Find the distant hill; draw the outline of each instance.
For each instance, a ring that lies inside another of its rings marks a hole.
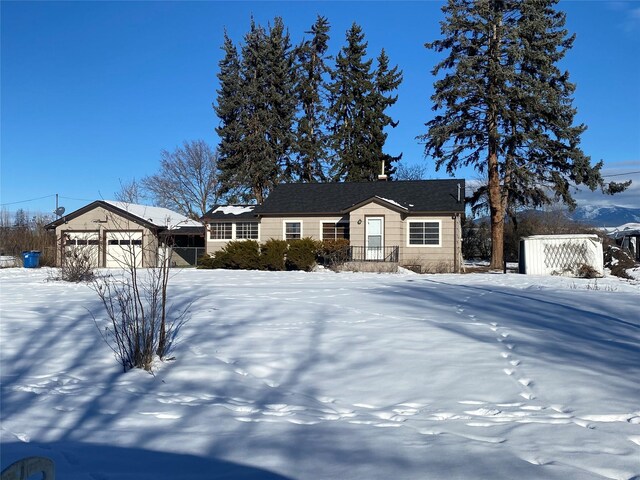
[[[629,223],[640,223],[640,208],[632,208],[616,206],[579,206],[572,212],[566,212],[567,216],[572,220],[580,223],[597,227],[617,227]],[[518,213],[519,219],[524,215],[542,215],[542,211],[531,210]],[[485,216],[474,218],[473,223],[488,222],[489,218]]]
[[[622,225],[626,223],[640,223],[640,208],[629,208],[617,206],[578,206],[575,211],[570,214],[570,218],[576,221],[599,227],[614,227]]]

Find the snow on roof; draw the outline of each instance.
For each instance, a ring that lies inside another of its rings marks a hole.
[[[233,215],[239,215],[244,213],[248,213],[253,211],[255,207],[254,205],[248,206],[243,206],[230,205],[226,206],[220,206],[215,209],[212,213],[218,213]]]
[[[618,239],[627,235],[640,235],[640,223],[627,223],[618,227],[612,228],[608,230],[608,235]]]
[[[388,203],[396,206],[402,209],[407,210],[408,210],[408,208],[393,200],[388,199],[378,196],[375,197],[377,198],[384,201]]]
[[[144,220],[158,227],[166,227],[169,229],[176,229],[184,227],[202,227],[201,223],[191,219],[181,214],[165,208],[115,201],[106,200],[105,202]]]

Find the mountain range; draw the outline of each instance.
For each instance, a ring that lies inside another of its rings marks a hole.
[[[616,227],[628,223],[640,223],[640,208],[632,208],[617,206],[608,206],[587,205],[583,206],[578,206],[574,211],[569,214],[570,218],[578,222],[600,227]]]

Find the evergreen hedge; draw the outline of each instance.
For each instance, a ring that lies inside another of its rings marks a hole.
[[[310,238],[304,238],[290,241],[271,239],[261,245],[254,240],[234,241],[227,243],[225,247],[211,255],[205,255],[198,260],[198,268],[205,269],[219,268],[224,269],[255,269],[275,271],[290,270],[298,270],[311,271],[315,265],[317,256],[322,253],[328,255],[330,251],[335,255],[341,249],[348,248],[348,241],[339,241],[339,243],[324,242],[318,242]]]

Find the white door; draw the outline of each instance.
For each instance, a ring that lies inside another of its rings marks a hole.
[[[367,217],[366,222],[366,229],[365,233],[366,239],[366,260],[382,260],[384,257],[383,249],[384,241],[383,235],[384,229],[384,221],[383,217]]]
[[[96,268],[99,267],[99,232],[67,232],[65,235],[65,256],[69,257],[72,255],[76,257],[81,256],[86,257],[92,267]]]
[[[118,231],[116,232],[107,232],[106,237],[106,267],[113,268],[124,268],[132,266],[142,267],[142,240],[143,236],[142,232],[136,231]]]

